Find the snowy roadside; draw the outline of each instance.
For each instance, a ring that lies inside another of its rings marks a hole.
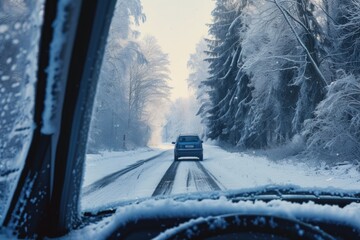
[[[106,176],[110,174],[125,168],[129,165],[141,160],[147,159],[155,156],[159,154],[165,150],[161,148],[140,148],[138,149],[129,151],[113,152],[102,152],[99,154],[87,154],[86,157],[84,174],[83,187],[85,187]]]
[[[293,159],[278,161],[271,160],[264,156],[259,156],[241,153],[228,152],[217,146],[209,145],[204,145],[204,160],[202,163],[224,187],[226,189],[237,189],[253,187],[272,184],[277,185],[284,185],[293,184],[303,187],[338,188],[350,190],[360,190],[360,172],[348,165],[329,167],[325,165],[321,165],[316,167],[308,165],[304,162],[297,162]]]

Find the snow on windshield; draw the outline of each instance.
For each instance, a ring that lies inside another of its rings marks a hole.
[[[360,57],[358,36],[360,5],[353,1],[333,1],[313,0],[301,1],[305,6],[299,7],[297,1],[249,1],[235,0],[158,2],[146,0],[119,0],[111,27],[99,81],[88,141],[86,168],[81,203],[83,210],[94,210],[141,198],[187,193],[227,191],[269,185],[282,186],[292,184],[307,188],[327,188],[360,190],[360,71],[358,67]],[[196,144],[186,144],[175,157],[174,145],[168,144],[187,132],[198,136],[204,142],[203,161]]]
[[[0,177],[0,223],[2,222],[6,209],[25,159],[34,128],[33,121],[33,117],[37,64],[37,58],[41,24],[43,11],[42,11],[43,1],[15,1],[5,0],[0,2],[0,63],[1,67],[0,72]]]
[[[68,6],[69,0],[61,1],[58,10],[57,17],[54,21],[52,26],[54,30],[53,37],[54,41],[52,41],[50,48],[49,65],[47,69],[47,78],[46,95],[44,105],[44,111],[42,115],[43,124],[42,125],[41,132],[45,134],[52,134],[55,132],[54,113],[56,113],[58,109],[56,107],[57,98],[59,89],[62,89],[58,80],[59,71],[63,68],[63,63],[58,59],[61,59],[61,51],[65,42],[67,31],[63,31],[66,29],[66,6]]]

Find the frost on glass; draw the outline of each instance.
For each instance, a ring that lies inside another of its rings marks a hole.
[[[11,0],[1,0],[0,3],[0,114],[0,223],[2,222],[8,204],[15,187],[20,171],[23,166],[30,143],[34,126],[33,119],[37,62],[38,46],[40,34],[40,29],[43,13],[42,11],[43,1],[35,0],[19,0],[15,1]]]

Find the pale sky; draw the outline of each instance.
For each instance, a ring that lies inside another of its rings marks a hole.
[[[186,79],[187,79],[189,72],[187,68],[187,63],[190,54],[194,53],[196,45],[202,37],[206,36],[208,28],[206,24],[211,23],[211,12],[214,6],[214,0],[142,0],[143,10],[147,18],[146,22],[140,25],[139,30],[143,36],[152,35],[157,39],[163,51],[169,54],[170,68],[171,85],[173,88],[171,99],[174,100],[181,97],[188,98],[188,92]]]

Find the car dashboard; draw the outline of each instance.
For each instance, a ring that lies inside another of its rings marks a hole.
[[[95,209],[84,214],[85,225],[80,229],[72,233],[74,238],[79,234],[90,233],[89,237],[112,239],[239,239],[360,239],[360,218],[359,214],[360,202],[358,195],[338,195],[319,193],[315,195],[310,192],[306,194],[284,193],[280,195],[270,191],[260,193],[248,193],[221,195],[213,194],[206,196],[197,194],[193,195],[188,194],[169,197],[150,198],[120,205],[115,209],[95,212]]]

